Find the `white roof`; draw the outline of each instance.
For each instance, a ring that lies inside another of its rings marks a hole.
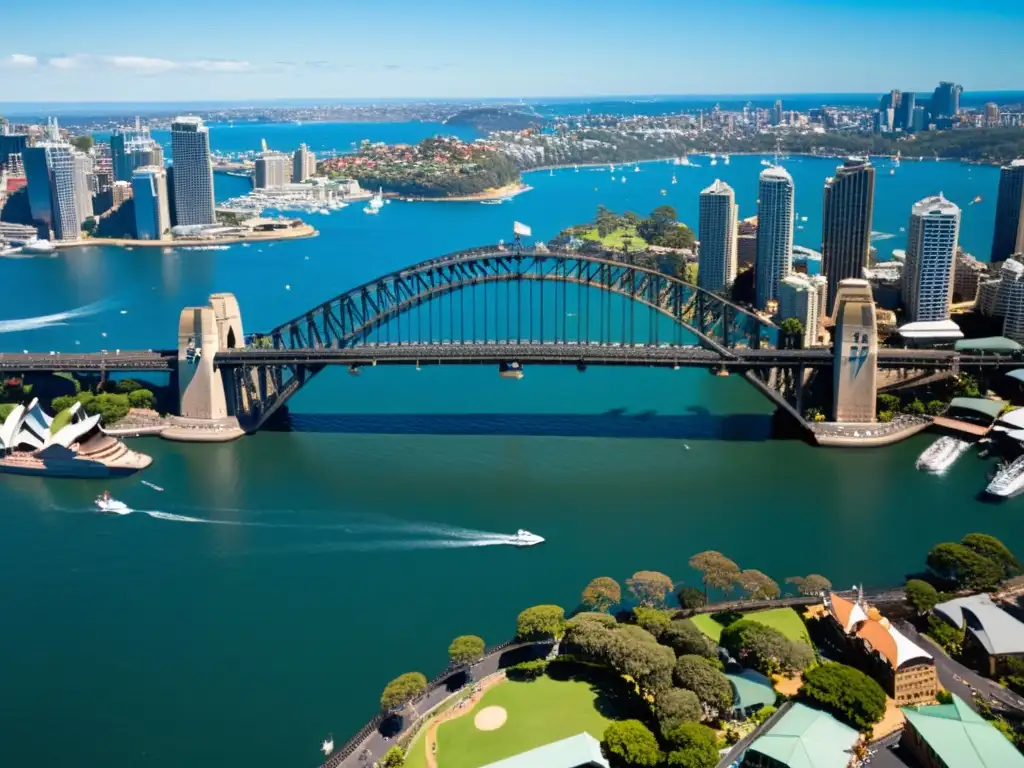
[[[902,666],[906,661],[917,658],[932,659],[932,655],[913,642],[890,624],[886,627],[896,643],[897,653],[897,667]]]
[[[898,329],[898,333],[905,338],[962,339],[963,334],[958,325],[950,319],[940,321],[922,321],[905,324]]]
[[[999,422],[1009,425],[1018,429],[1024,429],[1024,409],[1019,409],[1010,411],[999,417]]]
[[[0,428],[0,448],[13,447],[13,439],[16,432],[20,427],[25,411],[25,407],[23,404],[17,406],[9,415]]]
[[[98,413],[86,419],[68,424],[51,437],[48,443],[58,444],[64,447],[69,447],[79,439],[98,425],[101,417]]]
[[[912,208],[912,214],[921,215],[959,215],[960,211],[959,207],[944,197],[941,191],[938,195],[925,198],[917,202]]]
[[[999,431],[1006,431],[1008,437],[1019,441],[1024,443],[1024,429],[1008,430],[1001,430]]]
[[[701,191],[701,194],[723,194],[732,193],[733,189],[727,183],[722,181],[719,179],[715,179],[715,181],[709,186]]]
[[[780,166],[770,166],[760,173],[760,178],[763,180],[780,180],[792,182],[792,178],[790,173]]]

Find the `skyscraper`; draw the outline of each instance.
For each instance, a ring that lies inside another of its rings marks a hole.
[[[92,215],[91,198],[85,173],[92,167],[88,158],[73,150],[69,144],[53,141],[45,141],[26,149],[23,155],[26,169],[30,210],[34,221],[46,227],[58,240],[76,240],[80,238],[81,226],[85,219]]]
[[[316,159],[314,153],[310,152],[306,144],[301,144],[294,154],[292,160],[292,182],[299,183],[304,181],[311,177],[316,175]]]
[[[896,126],[906,132],[911,131],[913,126],[913,117],[916,106],[916,94],[913,92],[904,92],[901,96],[899,107],[897,111]]]
[[[823,279],[818,276],[809,277],[803,274],[791,274],[779,283],[779,308],[778,315],[780,319],[795,318],[801,321],[804,329],[802,345],[805,349],[817,344],[821,320],[820,314],[822,305],[823,292],[827,289]]]
[[[933,93],[931,104],[931,113],[933,118],[944,117],[951,118],[956,116],[959,112],[959,100],[963,90],[962,86],[951,82],[943,81],[938,85]]]
[[[47,145],[41,142],[38,146],[28,147],[22,151],[22,160],[26,174],[30,212],[33,221],[46,227],[49,232],[53,227],[52,183],[51,179]]]
[[[73,153],[75,195],[76,207],[81,223],[93,215],[93,207],[92,203],[95,181],[91,178],[94,166],[93,159],[88,155],[77,151]]]
[[[166,170],[161,166],[150,166],[136,169],[131,180],[135,211],[136,235],[138,239],[147,240],[159,239],[170,230],[169,201]]]
[[[996,212],[994,236],[990,259],[992,263],[1003,261],[1012,254],[1024,251],[1024,175],[1024,158],[1013,160],[1008,166],[1004,166],[1001,170]]]
[[[255,161],[254,174],[254,188],[259,189],[282,187],[290,182],[292,165],[291,158],[283,154],[275,152],[265,152]]]
[[[719,292],[726,290],[735,279],[737,268],[737,239],[738,229],[737,216],[738,210],[733,189],[727,184],[718,179],[700,193],[699,214],[699,235],[700,245],[698,267],[698,286],[708,291]]]
[[[902,298],[908,322],[929,322],[949,320],[961,211],[941,194],[923,199],[913,206],[909,223],[905,265],[902,276]]]
[[[114,130],[110,142],[112,163],[115,180],[131,181],[134,170],[139,167],[153,165],[163,165],[163,149],[150,135],[148,127],[141,127],[137,120],[134,128],[122,127]]]
[[[913,132],[919,132],[924,130],[927,124],[926,109],[920,105],[915,106],[911,120],[910,130]]]
[[[772,115],[772,124],[777,125],[781,124],[783,119],[783,112],[781,100],[777,100],[773,106]]]
[[[791,175],[783,167],[773,166],[760,173],[759,192],[757,250],[755,269],[755,282],[756,304],[758,308],[766,309],[769,301],[778,299],[778,283],[790,274],[791,268],[794,222],[794,187]]]
[[[172,151],[174,167],[173,180],[176,225],[199,225],[215,223],[213,179],[208,131],[200,117],[176,117],[171,126]]]
[[[998,105],[993,102],[987,102],[984,107],[984,111],[985,121],[988,126],[997,126],[1000,121],[1000,111]]]
[[[849,278],[863,278],[863,268],[868,267],[874,196],[875,170],[866,158],[851,158],[837,168],[836,176],[826,179],[823,197],[822,248],[822,272],[828,280],[827,302],[828,314],[832,315],[839,282]]]

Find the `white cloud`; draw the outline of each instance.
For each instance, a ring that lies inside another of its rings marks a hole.
[[[34,56],[24,54],[14,53],[9,57],[9,63],[16,66],[33,67],[38,64],[38,59]]]
[[[229,72],[231,73],[248,71],[251,67],[250,63],[246,61],[220,60],[199,60],[201,61],[189,62],[188,66],[204,71],[211,72]]]
[[[255,72],[263,68],[247,61],[226,59],[176,60],[154,57],[131,55],[106,55],[102,56],[80,53],[41,59],[37,56],[26,54],[12,54],[6,59],[0,59],[0,66],[32,67],[37,65],[42,61],[49,66],[61,70],[72,70],[80,68],[110,68],[129,73],[144,75],[159,75],[175,71],[220,74],[233,74]],[[279,63],[272,66],[281,67]]]
[[[82,62],[84,58],[78,54],[73,56],[59,57],[49,59],[49,63],[52,67],[65,70],[77,68]]]
[[[132,70],[150,73],[164,72],[180,67],[178,63],[167,59],[137,56],[107,56],[102,60],[108,64],[120,69]]]

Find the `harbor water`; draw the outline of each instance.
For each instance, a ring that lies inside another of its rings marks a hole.
[[[558,603],[571,610],[589,578],[652,568],[696,584],[686,562],[697,550],[716,549],[777,579],[822,572],[840,586],[893,584],[920,567],[930,545],[975,531],[989,532],[1024,552],[1019,503],[985,504],[977,499],[992,465],[969,453],[940,478],[913,469],[931,437],[877,450],[814,449],[800,442],[769,442],[770,405],[739,377],[719,378],[698,370],[528,369],[522,381],[500,380],[494,369],[423,368],[324,371],[291,401],[296,431],[262,433],[226,445],[180,445],[149,438],[132,444],[155,458],[141,477],[102,483],[2,476],[0,480],[0,602],[4,692],[0,713],[0,765],[48,765],[67,760],[110,768],[247,765],[251,768],[315,765],[321,738],[331,731],[339,744],[374,713],[381,688],[391,677],[414,668],[430,676],[444,666],[450,639],[470,632],[496,643],[513,634],[516,613],[534,603]],[[508,237],[516,219],[544,238],[593,216],[598,204],[644,214],[666,202],[695,227],[699,191],[718,176],[735,187],[742,217],[754,214],[760,158],[733,156],[728,167],[695,157],[699,169],[644,163],[639,173],[568,169],[526,175],[532,190],[502,205],[390,203],[375,217],[355,206],[310,219],[322,234],[316,239],[201,252],[85,247],[48,258],[0,261],[5,293],[0,340],[3,350],[86,350],[172,347],[179,310],[219,290],[236,293],[247,332],[265,330],[363,281],[426,258]],[[961,244],[984,259],[991,239],[998,170],[949,162],[904,162],[894,175],[879,160],[874,227],[881,256],[902,245],[911,203],[940,191],[964,208]],[[838,161],[796,157],[784,163],[795,179],[799,245],[819,247],[822,185]],[[311,126],[271,126],[250,130],[252,146],[230,145],[232,128],[216,126],[211,141],[224,150],[297,147]],[[125,516],[97,516],[91,500],[105,488],[138,512]],[[523,527],[546,538],[541,546],[519,549],[494,537]],[[245,179],[217,177],[221,200],[244,191]],[[338,149],[360,133],[339,126]]]

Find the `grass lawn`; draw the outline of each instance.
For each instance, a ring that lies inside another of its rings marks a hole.
[[[603,246],[614,250],[623,250],[628,242],[630,250],[645,250],[648,244],[641,238],[637,236],[635,227],[620,227],[602,238],[598,235],[598,228],[594,226],[580,237],[585,240],[600,241]]]
[[[599,691],[591,683],[579,681],[558,681],[544,676],[532,682],[508,681],[487,691],[472,712],[441,724],[437,733],[438,768],[474,768],[586,731],[599,740],[611,720],[597,709],[604,703],[599,700]],[[474,715],[487,706],[502,706],[508,714],[508,721],[495,731],[479,731],[474,724]],[[426,765],[422,755],[414,754],[405,763],[410,768],[421,768]],[[420,754],[424,751],[424,740],[417,740]]]
[[[792,640],[806,642],[809,646],[811,642],[806,627],[800,617],[794,609],[786,607],[746,613],[743,616],[776,629]],[[706,635],[717,642],[720,640],[721,632],[724,627],[713,619],[709,614],[700,614],[692,618],[693,623]]]

